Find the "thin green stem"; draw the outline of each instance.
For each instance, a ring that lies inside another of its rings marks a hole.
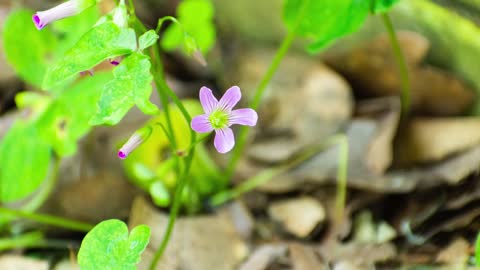
[[[21,235],[7,238],[0,238],[0,250],[1,252],[14,249],[35,248],[45,248],[66,249],[70,249],[73,247],[78,247],[78,243],[63,240],[59,239],[45,239],[43,234],[39,231],[33,231]]]
[[[339,149],[338,163],[337,174],[337,180],[336,203],[336,224],[341,224],[343,220],[344,216],[346,201],[347,184],[348,164],[349,146],[347,137],[344,135],[339,135],[333,137],[330,143],[333,144],[338,145]]]
[[[164,22],[169,21],[170,21],[177,24],[182,30],[183,32],[183,27],[175,17],[171,16],[167,16],[160,18],[158,21],[156,29],[156,32],[158,35]]]
[[[192,148],[190,155],[186,156],[186,164],[184,172],[180,179],[177,187],[176,187],[173,204],[170,213],[169,217],[169,221],[160,246],[156,252],[150,266],[150,270],[154,270],[167,247],[173,231],[176,220],[180,207],[181,198],[184,187],[187,185],[188,179],[188,175],[194,154],[196,148]]]
[[[169,222],[160,246],[156,252],[149,268],[154,270],[169,242],[180,207],[182,191],[187,184],[188,179],[188,175],[196,148],[192,147],[185,159],[185,167],[182,173],[179,167],[177,167],[177,175],[179,175],[179,182],[175,191],[174,199],[169,218]],[[190,115],[180,100],[173,91],[166,83],[162,66],[158,43],[157,43],[152,48],[153,52],[152,56],[154,64],[154,69],[155,73],[154,75],[156,86],[160,96],[165,100],[165,95],[170,98],[179,109],[188,124],[192,121]],[[190,145],[195,145],[196,139],[196,133],[192,130],[190,130],[190,138],[191,142]],[[167,118],[167,124],[170,134],[175,137],[171,123],[169,125],[169,114],[166,114]],[[145,26],[135,17],[135,23],[145,30]],[[165,111],[168,111],[168,104],[164,105]],[[159,31],[162,21],[159,21],[159,26],[156,27]],[[176,21],[173,17],[171,18],[167,17],[165,20],[172,18]],[[176,144],[173,149],[177,149]],[[176,154],[175,158],[180,158]]]
[[[401,80],[402,88],[401,96],[402,110],[402,115],[407,115],[409,111],[410,107],[410,80],[409,76],[408,67],[398,40],[391,20],[387,13],[381,14],[383,22],[388,34],[393,51],[395,59],[397,63],[399,70]]]
[[[39,214],[18,210],[11,209],[2,207],[0,207],[0,214],[4,215],[17,217],[32,220],[41,223],[59,227],[76,231],[87,232],[91,230],[94,226],[90,224],[82,222],[50,215],[43,214]]]
[[[273,77],[292,44],[296,36],[294,31],[290,31],[283,41],[281,45],[277,51],[272,62],[267,71],[256,90],[255,95],[251,102],[249,106],[250,107],[255,110],[257,109],[260,103],[266,89],[269,83]],[[240,158],[243,153],[245,145],[247,141],[250,129],[248,127],[242,126],[240,130],[238,138],[235,149],[233,151],[231,159],[230,159],[225,172],[225,179],[230,179],[232,176],[236,167],[236,165]]]
[[[259,186],[267,182],[278,175],[284,173],[316,155],[320,152],[334,145],[339,145],[339,156],[337,172],[337,188],[336,209],[337,217],[343,217],[343,214],[346,197],[346,190],[348,162],[348,141],[345,135],[340,134],[331,137],[325,142],[309,148],[287,164],[264,170],[263,171],[230,190],[225,190],[218,193],[211,198],[210,203],[211,206],[218,206],[228,201],[236,198],[244,194],[253,190]]]
[[[16,237],[6,238],[0,238],[0,251],[4,251],[13,249],[22,248],[41,247],[45,245],[45,240],[42,233],[39,231],[36,231],[32,232],[26,233]]]

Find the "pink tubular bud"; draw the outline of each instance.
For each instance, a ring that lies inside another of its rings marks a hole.
[[[146,126],[136,131],[119,150],[118,152],[118,156],[120,159],[124,159],[134,150],[144,142],[148,139],[152,132],[152,127],[150,126]]]

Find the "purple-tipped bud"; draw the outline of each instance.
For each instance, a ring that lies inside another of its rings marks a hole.
[[[34,14],[32,19],[34,23],[38,30],[43,29],[47,25],[52,22],[58,20],[78,14],[80,10],[79,0],[70,0],[45,11],[40,11]]]
[[[73,16],[92,6],[96,4],[96,0],[71,0],[65,2],[50,9],[43,11],[36,12],[33,16],[32,19],[37,29],[40,30],[50,23],[67,17]]]
[[[136,131],[128,140],[119,150],[118,152],[118,156],[120,159],[124,159],[134,150],[144,142],[148,139],[152,132],[152,127],[150,126],[146,126]]]

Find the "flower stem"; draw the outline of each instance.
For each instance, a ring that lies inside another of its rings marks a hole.
[[[67,249],[71,249],[78,246],[78,243],[57,239],[45,239],[43,233],[40,231],[32,231],[21,235],[12,237],[4,238],[0,238],[0,250],[1,252],[14,249],[25,248],[44,248]]]
[[[402,110],[402,115],[407,115],[409,111],[410,107],[410,95],[411,87],[408,69],[405,59],[393,26],[391,19],[387,13],[381,14],[383,23],[387,31],[393,51],[395,59],[397,63],[399,70],[402,86],[401,98]]]
[[[18,210],[11,209],[2,207],[0,207],[0,214],[4,215],[17,217],[32,220],[41,223],[59,227],[76,231],[87,232],[91,230],[94,226],[90,224],[68,219],[50,215],[43,214],[39,214]]]
[[[292,44],[296,36],[294,31],[290,31],[283,41],[281,45],[277,51],[267,71],[256,90],[255,95],[250,104],[249,107],[256,110],[260,103],[266,89],[269,83],[273,77]],[[230,179],[233,175],[236,165],[240,158],[243,153],[246,142],[247,141],[250,129],[248,127],[242,126],[239,133],[239,137],[237,141],[235,149],[233,151],[231,159],[230,159],[225,172],[225,179]]]
[[[163,254],[166,249],[172,234],[176,220],[180,207],[181,198],[183,190],[187,183],[188,179],[188,174],[192,161],[195,150],[195,148],[193,148],[190,153],[186,158],[185,164],[185,170],[179,181],[178,186],[176,187],[173,204],[171,210],[170,209],[169,221],[160,246],[155,253],[154,257],[150,265],[150,270],[154,270]]]
[[[175,190],[174,199],[170,212],[169,221],[163,238],[159,248],[156,252],[149,268],[154,270],[169,242],[180,207],[182,192],[188,181],[188,176],[195,151],[194,147],[189,150],[189,152],[185,159],[185,166],[183,171],[181,172],[179,165],[177,168],[177,175],[179,175],[179,181]],[[187,123],[191,123],[191,117],[186,109],[180,100],[173,91],[167,84],[165,80],[159,50],[158,41],[152,48],[153,52],[152,56],[154,64],[154,71],[155,69],[154,79],[160,96],[165,100],[169,97],[179,109]],[[195,145],[196,141],[196,133],[192,130],[190,130],[190,145]],[[169,114],[166,114],[167,118],[167,126],[172,137],[175,137],[169,118]],[[135,17],[135,21],[144,32],[146,30],[145,26]],[[168,100],[166,104],[162,104],[166,112],[168,111]],[[176,146],[172,145],[175,150],[178,150]],[[179,159],[178,155],[174,155],[176,159]],[[159,21],[160,25],[164,21]]]

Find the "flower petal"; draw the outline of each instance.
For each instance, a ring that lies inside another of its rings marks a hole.
[[[210,123],[208,119],[208,115],[206,114],[202,114],[204,115],[200,115],[193,118],[191,122],[191,128],[195,131],[200,133],[204,133],[209,132],[213,130],[213,128]]]
[[[258,118],[258,116],[255,110],[248,108],[245,108],[241,109],[234,110],[230,113],[229,118],[229,125],[238,124],[240,125],[255,126],[257,122]]]
[[[206,114],[208,114],[212,112],[217,106],[218,104],[218,100],[215,98],[210,89],[204,86],[204,87],[201,88],[200,91],[199,95],[201,104]]]
[[[228,89],[220,100],[218,106],[218,107],[223,109],[227,111],[231,111],[234,106],[238,103],[241,98],[241,92],[239,87],[237,86],[232,86],[232,87]]]
[[[214,141],[214,145],[218,152],[223,154],[229,152],[234,147],[235,143],[234,135],[232,129],[228,128],[227,128],[215,130],[217,132],[216,133]]]

